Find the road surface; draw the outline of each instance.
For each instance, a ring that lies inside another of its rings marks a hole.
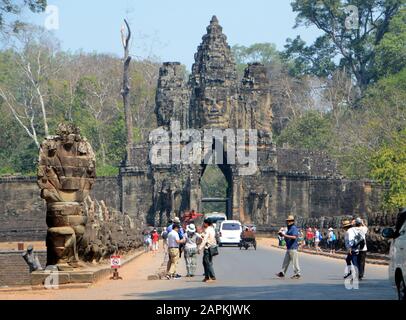
[[[0,293],[0,299],[148,299],[152,300],[167,299],[272,299],[312,299],[322,300],[326,299],[339,300],[347,299],[351,300],[358,299],[396,299],[395,292],[388,282],[387,266],[367,265],[365,280],[359,284],[359,289],[347,290],[343,278],[345,264],[344,261],[321,256],[300,253],[300,263],[302,271],[302,279],[298,280],[288,279],[293,270],[288,270],[288,277],[284,279],[277,278],[275,274],[280,270],[284,254],[284,250],[262,245],[258,249],[240,250],[235,247],[226,247],[220,248],[220,255],[215,258],[215,271],[218,279],[217,283],[201,283],[203,268],[200,262],[201,256],[199,258],[198,276],[194,278],[183,278],[179,280],[147,280],[147,276],[153,274],[159,267],[163,260],[163,251],[156,254],[148,253],[143,255],[121,269],[120,274],[125,279],[114,281],[105,279],[89,288],[78,289],[46,290],[12,293]],[[183,258],[179,264],[178,272],[185,275],[185,268]]]

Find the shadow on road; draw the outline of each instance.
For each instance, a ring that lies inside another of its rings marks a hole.
[[[207,284],[197,288],[186,288],[163,291],[159,291],[151,293],[137,294],[133,294],[141,299],[160,300],[215,300],[219,299],[224,300],[283,300],[285,299],[304,300],[390,300],[395,299],[394,291],[387,284],[387,280],[371,280],[360,283],[358,290],[354,289],[350,290],[346,289],[343,282],[340,284],[298,283],[274,284],[267,286],[226,286]],[[128,294],[127,297],[131,298],[132,294]],[[174,287],[176,287],[176,282],[174,282]]]

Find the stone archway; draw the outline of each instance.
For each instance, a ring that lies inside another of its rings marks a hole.
[[[230,165],[224,164],[217,165],[223,175],[225,179],[227,184],[226,189],[226,193],[225,197],[217,198],[219,197],[203,197],[201,190],[201,181],[208,166],[206,163],[201,165],[199,185],[200,190],[199,209],[201,212],[203,207],[203,203],[210,202],[225,202],[225,213],[228,219],[232,219],[233,217],[232,207],[233,193],[233,177],[232,170]]]

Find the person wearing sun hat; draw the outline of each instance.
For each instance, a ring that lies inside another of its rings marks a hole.
[[[327,243],[330,250],[330,254],[335,254],[336,246],[336,233],[335,235],[334,230],[331,226],[328,230]]]
[[[344,275],[344,279],[347,279],[350,275],[358,276],[359,270],[358,257],[359,253],[359,249],[360,237],[362,241],[362,235],[354,226],[352,221],[348,220],[344,220],[342,223],[342,227],[345,231],[345,245],[347,252],[346,262],[347,266],[346,274]],[[353,275],[351,264],[352,264],[354,269],[355,275]]]
[[[197,258],[198,250],[197,245],[202,239],[200,235],[196,232],[196,228],[195,224],[191,223],[186,227],[186,231],[185,236],[186,241],[184,249],[184,254],[186,265],[187,274],[186,277],[194,277],[197,266]]]
[[[285,234],[280,233],[279,235],[284,237],[286,244],[287,249],[285,255],[282,267],[282,271],[277,274],[278,277],[284,278],[290,263],[292,262],[294,274],[291,278],[294,279],[299,279],[301,278],[299,262],[298,255],[298,240],[299,234],[298,229],[295,224],[295,219],[293,215],[289,215],[286,220],[287,225],[288,229]]]

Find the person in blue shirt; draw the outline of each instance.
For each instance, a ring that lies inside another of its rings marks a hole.
[[[168,234],[172,231],[174,223],[175,224],[180,225],[180,220],[178,217],[175,217],[172,221],[172,222],[167,228],[167,232]],[[180,226],[179,230],[178,231],[178,235],[179,233],[180,240],[182,240],[184,236],[184,229]]]
[[[288,229],[285,234],[280,233],[279,235],[284,237],[286,244],[286,248],[287,248],[282,267],[282,271],[277,274],[277,277],[284,278],[290,263],[292,262],[293,268],[294,273],[291,279],[299,279],[301,278],[299,262],[298,255],[298,241],[299,233],[298,229],[295,224],[295,218],[290,214],[286,220]]]

